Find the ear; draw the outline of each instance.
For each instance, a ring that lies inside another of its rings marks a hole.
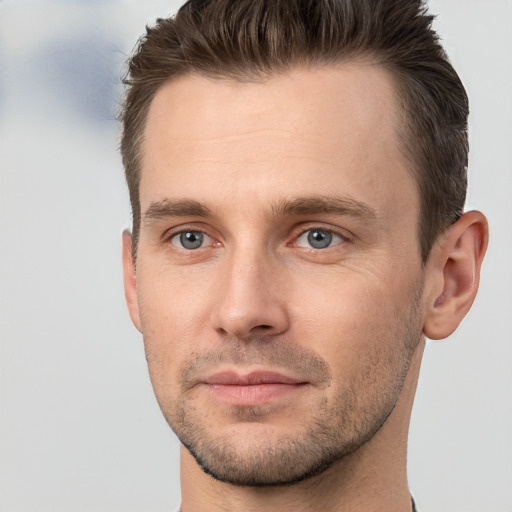
[[[484,215],[476,210],[463,214],[459,220],[440,236],[434,245],[426,267],[426,309],[423,333],[430,339],[442,339],[453,333],[471,307],[478,289],[481,265],[488,243],[488,224]]]
[[[129,231],[125,230],[122,235],[122,249],[123,271],[125,296],[130,316],[135,327],[141,332],[141,326],[137,294],[136,272],[132,254],[132,237]]]

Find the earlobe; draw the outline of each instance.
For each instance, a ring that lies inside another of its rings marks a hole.
[[[132,254],[132,239],[130,231],[125,230],[122,235],[122,249],[123,271],[125,296],[130,316],[135,327],[141,332],[141,326],[138,303],[137,292],[137,288],[135,267]]]
[[[459,220],[447,229],[439,238],[434,247],[427,263],[426,276],[426,282],[430,288],[427,297],[424,333],[429,339],[443,339],[453,333],[469,310],[474,300],[478,289],[481,265],[488,244],[488,226],[486,218],[482,213],[475,211],[464,213]]]

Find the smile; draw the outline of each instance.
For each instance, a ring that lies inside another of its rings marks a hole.
[[[221,372],[213,375],[204,380],[202,384],[206,385],[209,393],[214,399],[233,405],[242,406],[261,406],[286,397],[302,389],[306,386],[307,382],[299,381],[287,376],[274,372],[253,372],[245,375],[234,372]]]

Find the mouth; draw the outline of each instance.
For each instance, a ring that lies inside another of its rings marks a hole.
[[[267,371],[258,371],[245,374],[232,371],[222,371],[207,377],[201,382],[207,389],[211,397],[217,400],[233,405],[251,407],[264,405],[288,397],[304,388],[309,383],[277,372]]]

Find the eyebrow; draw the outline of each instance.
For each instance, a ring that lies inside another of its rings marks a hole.
[[[373,208],[366,204],[349,197],[333,196],[309,196],[307,197],[299,197],[284,201],[273,206],[272,210],[275,216],[300,215],[329,214],[355,217],[368,221],[376,221],[378,217],[377,213]]]
[[[212,217],[213,215],[210,209],[198,201],[188,199],[173,201],[167,199],[159,201],[153,201],[144,214],[144,221],[147,223],[151,223],[151,221],[165,219],[171,217],[187,217],[191,216],[196,217]]]
[[[349,197],[333,196],[305,196],[284,200],[271,205],[271,213],[276,217],[323,214],[329,214],[355,217],[369,222],[376,221],[378,217],[376,211],[368,205]],[[215,216],[207,206],[195,200],[188,199],[176,200],[165,199],[160,201],[153,201],[144,214],[144,221],[147,223],[172,217],[191,217],[210,218]]]

